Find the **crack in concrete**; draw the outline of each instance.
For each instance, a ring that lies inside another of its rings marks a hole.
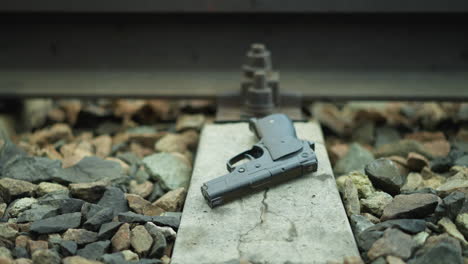
[[[268,189],[266,189],[263,194],[263,197],[261,202],[262,206],[261,205],[260,212],[259,221],[251,228],[245,232],[239,235],[239,241],[238,239],[237,249],[239,257],[240,258],[242,257],[242,253],[240,249],[241,244],[244,242],[244,237],[245,237],[252,231],[262,224],[263,224],[266,219],[266,214],[268,211],[268,205],[266,202]]]
[[[277,216],[285,219],[289,223],[289,227],[287,232],[288,234],[287,238],[283,240],[289,242],[295,241],[293,240],[298,237],[298,232],[295,223],[288,217],[284,215],[274,212],[270,210],[267,202],[266,201],[268,197],[268,193],[269,189],[266,189],[263,194],[263,197],[261,203],[260,213],[259,220],[254,226],[245,232],[239,235],[239,238],[237,246],[237,250],[240,258],[242,257],[242,252],[240,248],[243,243],[249,241],[245,239],[249,234],[249,233],[253,231],[264,223],[266,222],[267,212]]]

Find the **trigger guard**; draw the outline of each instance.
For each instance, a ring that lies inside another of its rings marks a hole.
[[[226,164],[227,169],[230,173],[231,172],[237,168],[234,166],[233,165],[242,160],[245,158],[246,158],[250,161],[256,159],[255,155],[254,154],[256,149],[261,149],[262,156],[265,151],[261,144],[255,144],[252,148],[237,155],[231,158]]]

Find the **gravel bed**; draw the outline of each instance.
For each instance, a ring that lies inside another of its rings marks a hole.
[[[0,148],[0,263],[70,264],[103,263],[169,263],[179,224],[189,182],[200,129],[205,122],[211,122],[212,102],[206,101],[120,100],[93,100],[89,101],[71,100],[30,100],[25,103],[22,126],[26,133],[14,134],[6,122],[0,122],[2,131],[9,131],[9,137],[2,135]]]
[[[338,187],[361,254],[361,257],[351,256],[343,261],[345,263],[399,264],[404,263],[414,264],[431,263],[468,263],[468,133],[468,104],[452,103],[349,102],[344,104],[317,103],[311,107],[311,111],[322,124],[325,130],[328,151],[332,161]]]

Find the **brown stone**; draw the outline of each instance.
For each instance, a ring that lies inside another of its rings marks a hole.
[[[129,193],[138,195],[142,197],[142,198],[146,198],[152,193],[154,185],[152,182],[148,181],[142,182],[144,183],[138,184],[135,180],[131,180],[129,186]]]
[[[407,160],[407,166],[411,171],[420,172],[424,167],[429,166],[429,160],[423,156],[419,154],[414,152],[410,152],[408,155]]]
[[[33,241],[35,240],[28,240],[28,245],[27,247],[30,253],[31,254],[37,250],[44,249],[44,250],[48,249],[48,242],[43,240]]]
[[[438,141],[427,142],[423,144],[425,148],[432,156],[437,157],[445,157],[449,154],[450,150],[450,143],[446,140],[436,140]]]
[[[131,234],[131,244],[135,251],[135,252],[141,256],[145,256],[147,253],[151,248],[153,241],[152,237],[151,236],[145,228],[144,226],[140,225],[139,225],[132,229]]]
[[[177,152],[182,153],[188,150],[187,142],[185,141],[181,135],[177,134],[167,134],[158,141],[155,145],[155,150],[159,152]]]
[[[370,260],[373,260],[383,256],[383,257],[391,255],[399,257],[403,259],[407,259],[411,256],[413,251],[417,246],[415,242],[410,235],[406,234],[401,231],[397,229],[388,229],[384,232],[384,236],[373,243],[367,254]]]
[[[166,211],[164,210],[158,206],[151,204],[146,206],[143,209],[143,215],[152,216],[157,216],[161,215]]]
[[[150,155],[154,153],[153,149],[144,147],[140,144],[135,142],[132,142],[130,145],[130,151],[140,158]]]
[[[403,195],[398,195],[394,197],[393,201],[386,206],[381,217],[381,222],[389,219],[412,218],[423,218],[433,213],[438,203],[438,196],[432,194],[424,193],[413,193],[415,194]]]
[[[345,182],[343,193],[342,195],[345,208],[346,211],[349,217],[356,214],[360,214],[360,205],[357,188],[356,187],[353,183],[351,179],[346,179]]]
[[[168,192],[161,197],[153,203],[155,205],[165,210],[166,211],[172,212],[179,211],[181,210],[187,193],[185,189],[185,188],[182,187]]]
[[[119,99],[121,100],[116,100],[114,104],[114,115],[118,117],[130,118],[131,117],[137,112],[145,105],[145,101],[143,100],[135,100]]]
[[[64,100],[59,103],[59,104],[64,110],[66,114],[67,121],[72,125],[76,124],[77,119],[82,107],[82,104],[80,100],[72,99],[74,100]]]
[[[128,134],[128,140],[131,142],[137,143],[147,148],[151,148],[154,147],[155,143],[165,135],[168,133],[166,132],[161,132],[157,133],[148,133],[138,134],[140,133],[132,134]]]
[[[62,263],[65,264],[103,264],[102,262],[98,261],[90,260],[80,256],[70,256],[72,257],[67,257],[62,260]]]
[[[1,179],[0,180],[0,193],[1,197],[5,202],[9,202],[11,198],[12,199],[15,199],[20,197],[29,196],[34,196],[34,194],[37,188],[37,185],[31,183],[26,181],[19,180],[8,178],[3,178]]]
[[[205,116],[202,114],[183,114],[178,116],[176,123],[176,131],[180,132],[185,130],[192,129],[197,130],[199,131],[202,127],[205,121]]]
[[[30,140],[33,144],[35,144],[43,146],[49,143],[54,143],[59,140],[63,140],[70,141],[73,139],[73,135],[71,129],[67,124],[60,123],[53,125],[51,128],[47,129],[40,130],[31,135]]]
[[[128,202],[129,207],[136,213],[138,214],[142,214],[143,212],[143,208],[151,204],[150,202],[142,198],[141,196],[133,194],[125,194],[125,196]]]
[[[39,150],[36,154],[40,156],[50,158],[48,159],[61,160],[63,159],[63,156],[57,151],[53,145],[46,145],[45,147]]]
[[[387,264],[404,264],[407,262],[404,262],[401,258],[393,256],[387,256],[386,258]]]
[[[96,152],[96,156],[97,156],[104,159],[110,155],[112,148],[112,138],[108,135],[102,135],[97,137],[92,141],[95,147]]]
[[[30,237],[24,235],[20,235],[16,237],[15,242],[15,246],[20,247],[27,248],[28,246],[28,241],[32,240],[31,239]]]
[[[14,264],[31,264],[33,263],[31,259],[23,258],[17,258],[19,259],[15,259]]]
[[[147,106],[151,109],[158,118],[162,120],[169,120],[174,118],[177,114],[177,109],[174,104],[167,100],[154,99],[146,101]]]
[[[364,262],[360,256],[348,256],[344,258],[344,263],[342,264],[364,264]]]
[[[23,224],[18,223],[17,225],[19,229],[20,232],[30,232],[30,227],[32,224],[32,222],[28,222],[30,223],[21,223]]]
[[[183,140],[187,145],[188,149],[193,150],[195,150],[198,144],[199,138],[199,134],[197,131],[193,130],[188,130],[181,133],[180,134]]]
[[[48,119],[49,119],[56,122],[64,122],[66,118],[66,114],[65,113],[62,109],[58,108],[53,108],[55,109],[51,109],[47,114]]]
[[[0,264],[14,264],[14,260],[10,258],[6,257],[0,257]]]
[[[130,248],[130,226],[128,223],[124,223],[118,230],[112,238],[111,240],[113,253],[114,252],[116,252],[128,249]]]
[[[99,200],[102,196],[106,188],[109,184],[107,181],[95,181],[97,182],[69,184],[69,186],[72,197],[75,197],[93,203]]]
[[[446,138],[443,132],[434,132],[420,131],[422,132],[417,132],[405,135],[405,139],[409,139],[414,140],[421,142],[428,142],[440,140],[445,140]]]
[[[328,152],[330,154],[330,158],[333,162],[334,163],[345,156],[349,149],[349,144],[339,143],[337,144],[333,144],[333,145],[329,147]]]
[[[85,157],[94,155],[92,151],[92,146],[89,142],[84,141],[79,144],[75,143],[66,144],[60,148],[60,152],[62,153],[63,157],[62,166],[63,168],[67,168],[72,166],[76,164]]]
[[[89,231],[85,229],[68,229],[63,235],[63,239],[73,241],[77,243],[78,245],[82,245],[90,243],[97,241],[99,235],[95,232]]]
[[[68,188],[60,184],[47,182],[41,182],[38,186],[37,191],[36,191],[38,196],[42,196],[49,193],[54,192],[59,192],[57,191],[64,192],[68,192]]]

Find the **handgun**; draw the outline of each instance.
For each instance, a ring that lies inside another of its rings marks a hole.
[[[303,140],[297,138],[293,123],[285,114],[272,114],[260,119],[253,118],[249,120],[249,128],[256,136],[260,140],[252,148],[237,155],[230,159],[227,163],[227,174],[204,183],[201,187],[202,194],[211,208],[221,205],[250,193],[256,192],[311,172],[316,172],[318,164],[315,152],[315,143]]]

